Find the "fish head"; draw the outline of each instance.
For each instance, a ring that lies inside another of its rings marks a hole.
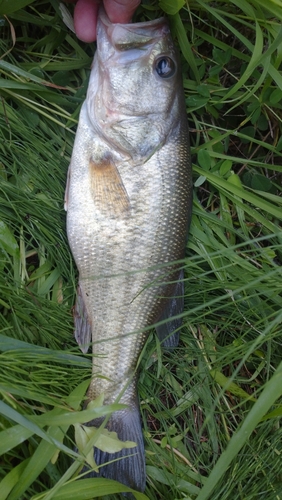
[[[179,105],[185,111],[184,101],[179,97],[183,95],[178,55],[174,46],[167,21],[163,18],[148,22],[125,24],[112,24],[102,9],[98,18],[97,36],[97,48],[92,68],[87,97],[87,104],[89,120],[96,131],[109,143],[132,158],[139,158],[150,157],[154,151],[163,145],[174,126],[179,120]]]

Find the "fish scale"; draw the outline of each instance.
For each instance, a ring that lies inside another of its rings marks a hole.
[[[136,366],[150,327],[161,317],[168,319],[182,311],[182,287],[178,285],[179,267],[174,262],[184,257],[191,210],[191,174],[187,122],[178,58],[165,20],[161,19],[145,23],[122,25],[110,23],[103,10],[98,19],[97,46],[86,99],[82,107],[70,165],[66,192],[67,230],[69,242],[79,273],[79,284],[77,302],[75,308],[75,335],[84,352],[91,341],[93,353],[93,375],[87,395],[89,401],[104,393],[106,405],[118,401],[126,404],[128,409],[113,413],[107,425],[107,429],[116,431],[121,440],[135,441],[138,447],[113,454],[95,450],[95,458],[100,467],[101,474],[143,491],[145,486],[144,447],[136,391]],[[117,457],[122,459],[110,465],[102,464]],[[95,420],[89,424],[97,426],[102,422]]]

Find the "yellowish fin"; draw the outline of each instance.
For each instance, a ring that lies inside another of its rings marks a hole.
[[[130,211],[130,203],[127,192],[124,186],[118,170],[110,158],[106,158],[97,162],[90,158],[89,168],[91,179],[91,189],[95,205],[99,207],[100,210],[112,215],[117,216],[124,215]]]

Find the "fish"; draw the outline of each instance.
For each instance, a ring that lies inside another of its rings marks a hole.
[[[93,354],[93,373],[86,400],[91,401],[104,394],[104,404],[120,403],[126,405],[124,409],[113,413],[105,426],[110,431],[115,431],[121,440],[136,443],[135,447],[111,454],[95,448],[94,455],[101,476],[116,480],[138,491],[144,491],[146,482],[144,445],[137,392],[137,364],[152,324],[159,323],[156,330],[162,344],[171,349],[177,344],[183,306],[183,271],[179,262],[184,257],[191,216],[192,184],[188,124],[178,51],[174,45],[167,20],[163,18],[150,21],[125,24],[112,24],[102,8],[98,15],[97,42],[86,98],[81,109],[68,173],[65,201],[68,240],[79,274],[76,304],[74,308],[75,337],[82,351],[86,353],[91,343]],[[98,426],[101,420],[94,419],[89,425]]]

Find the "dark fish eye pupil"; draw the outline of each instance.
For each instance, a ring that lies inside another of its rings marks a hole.
[[[158,75],[163,78],[168,78],[174,75],[175,71],[175,64],[173,60],[171,58],[167,57],[160,57],[156,62],[155,68]]]

